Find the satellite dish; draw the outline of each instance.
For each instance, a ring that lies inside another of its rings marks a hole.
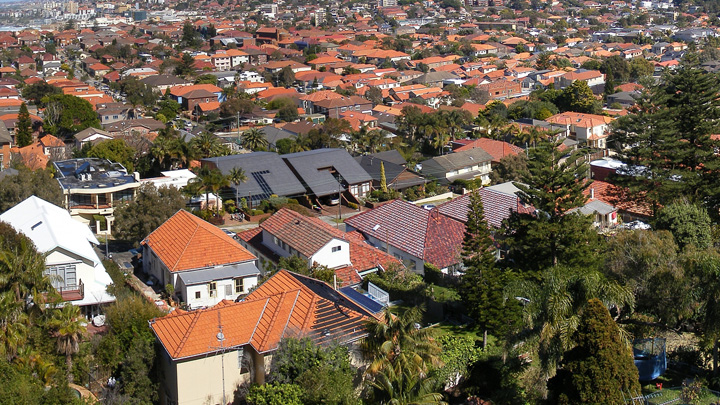
[[[224,339],[224,334],[222,332],[218,332],[216,336],[217,340],[222,342]]]

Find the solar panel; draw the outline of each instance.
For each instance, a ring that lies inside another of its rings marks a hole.
[[[385,307],[382,304],[355,290],[351,287],[345,287],[340,289],[340,291],[353,301],[369,311],[374,314],[380,312]]]
[[[252,176],[260,187],[263,192],[263,196],[259,199],[264,199],[268,198],[273,194],[272,190],[262,175],[271,173],[268,170],[261,171],[251,172],[251,176]]]

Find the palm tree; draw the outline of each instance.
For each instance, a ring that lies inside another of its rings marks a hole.
[[[220,147],[220,143],[217,137],[213,134],[209,132],[205,131],[198,136],[192,139],[190,143],[192,147],[194,147],[198,154],[202,158],[206,158],[216,156]]]
[[[371,320],[367,325],[369,335],[363,342],[363,350],[365,354],[373,362],[368,370],[373,373],[382,369],[388,365],[387,361],[393,362],[400,353],[405,353],[407,359],[416,355],[423,359],[422,367],[415,371],[426,373],[428,364],[438,365],[441,363],[438,356],[441,349],[428,329],[421,329],[416,327],[422,319],[422,308],[414,307],[397,315],[393,314],[388,307],[384,311],[384,321]]]
[[[247,177],[243,169],[239,167],[234,167],[229,170],[228,180],[235,185],[236,207],[240,208],[239,207],[238,187],[240,183],[244,183],[247,181]]]
[[[445,146],[447,145],[450,140],[450,136],[447,131],[442,128],[437,127],[434,136],[432,140],[432,145],[439,150],[440,154],[444,155]]]
[[[191,180],[187,185],[194,184],[189,188],[193,190],[197,187],[205,192],[206,200],[206,208],[209,213],[210,207],[209,195],[211,191],[215,196],[221,188],[229,186],[230,180],[217,169],[210,169],[206,167],[202,167],[198,170],[197,177]],[[216,204],[216,215],[219,212],[219,208]]]
[[[55,335],[57,338],[57,348],[58,352],[65,355],[68,374],[68,382],[73,383],[72,366],[72,355],[78,352],[79,348],[79,344],[86,330],[82,320],[79,307],[70,304],[66,304],[61,308],[55,310],[49,324],[55,331]]]
[[[401,359],[409,355],[401,353],[394,363],[389,367],[384,368],[375,375],[373,380],[369,383],[373,390],[373,400],[377,403],[398,405],[423,404],[446,404],[442,400],[442,395],[433,391],[434,380],[425,378],[418,373],[414,371],[422,362],[422,358],[415,356],[405,359]],[[415,363],[416,367],[405,367],[403,366],[411,363]]]
[[[242,136],[242,144],[245,149],[254,150],[266,148],[268,144],[267,140],[264,133],[260,130],[256,128],[253,128],[249,130],[244,132]]]
[[[290,153],[302,152],[312,149],[308,146],[310,141],[308,137],[304,135],[298,135],[293,141],[289,149]]]
[[[383,321],[371,320],[366,325],[369,335],[362,343],[362,348],[365,355],[372,362],[366,371],[370,377],[369,383],[373,390],[376,402],[392,404],[439,404],[442,397],[433,391],[435,381],[428,376],[430,365],[442,366],[439,356],[441,349],[434,339],[429,329],[424,329],[417,327],[422,317],[422,309],[415,307],[396,315],[386,308]]]
[[[508,296],[524,298],[523,316],[526,330],[518,335],[524,342],[509,341],[508,344],[524,343],[536,347],[541,366],[548,378],[554,372],[564,352],[572,348],[574,344],[572,337],[579,323],[581,310],[591,298],[598,298],[609,308],[619,311],[625,308],[631,308],[634,304],[634,296],[630,289],[608,279],[595,270],[564,268],[556,266],[544,271],[540,285],[527,281],[513,284],[508,287]]]

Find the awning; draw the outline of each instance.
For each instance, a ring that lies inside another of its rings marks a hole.
[[[189,285],[204,284],[212,281],[257,275],[261,274],[260,272],[252,261],[244,263],[237,264],[214,268],[203,269],[183,272],[178,275],[186,286]]]

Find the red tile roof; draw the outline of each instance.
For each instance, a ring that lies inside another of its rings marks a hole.
[[[166,316],[151,321],[151,328],[169,355],[174,359],[180,359],[204,355],[215,352],[220,345],[216,336],[221,325],[224,338],[223,347],[237,347],[249,344],[261,354],[275,350],[283,337],[309,337],[319,344],[329,343],[338,340],[343,344],[358,340],[366,335],[364,321],[373,315],[323,282],[283,270],[280,270],[248,296],[246,300],[238,303],[223,301],[214,307],[189,312],[177,310]]]
[[[480,148],[484,150],[492,156],[492,162],[497,163],[504,157],[510,155],[517,155],[524,152],[522,148],[503,141],[495,140],[487,138],[482,138],[466,142],[461,142],[466,140],[455,141],[458,143],[465,143],[463,145],[453,149],[453,152],[460,152],[471,149]]]
[[[181,271],[255,260],[256,258],[236,241],[215,226],[184,210],[180,210],[144,239],[142,244],[149,246],[171,272]]]
[[[343,233],[318,218],[304,216],[298,212],[283,208],[278,211],[260,225],[261,228],[286,243],[305,257],[310,258],[334,238],[344,240]]]
[[[405,201],[396,200],[357,215],[346,220],[346,224],[368,236],[373,237],[434,265],[443,268],[460,262],[459,253],[464,235],[465,228],[464,224],[439,213],[437,209],[427,210]]]
[[[509,217],[511,212],[528,213],[535,212],[531,206],[525,206],[517,196],[486,188],[478,190],[482,200],[485,218],[489,225],[496,228],[500,228],[503,220]],[[439,212],[463,223],[467,222],[467,215],[470,193],[469,193],[437,206]]]

